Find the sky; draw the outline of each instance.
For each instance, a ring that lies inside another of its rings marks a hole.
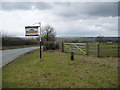
[[[0,29],[2,32],[2,33],[14,36],[25,36],[25,26],[37,25],[39,25],[35,23],[41,22],[42,27],[44,27],[46,25],[51,25],[55,30],[58,37],[76,37],[74,36],[81,37],[93,37],[100,36],[111,37],[118,36],[118,3],[116,2],[2,2],[1,1],[0,6],[2,6],[0,9]]]

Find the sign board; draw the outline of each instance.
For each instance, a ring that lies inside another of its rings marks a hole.
[[[38,32],[38,27],[41,27],[39,26],[25,26],[25,36],[38,36],[39,35]]]

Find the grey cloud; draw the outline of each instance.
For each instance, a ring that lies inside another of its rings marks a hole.
[[[70,21],[64,20],[63,22],[65,23],[60,26],[56,28],[60,30],[57,30],[61,33],[59,34],[66,36],[66,35],[69,36],[96,36],[101,35],[106,36],[110,36],[114,35],[115,36],[118,30],[117,27],[118,27],[117,24],[118,26],[117,21],[117,17],[110,17],[112,18],[108,17],[100,17],[96,19],[87,19],[84,21],[83,19],[83,22],[75,21],[77,20],[73,21],[72,20]],[[63,30],[64,30],[64,32],[60,31]],[[65,28],[60,28],[63,27]]]
[[[59,16],[66,17],[68,18],[69,17],[73,19],[84,18],[88,17],[90,18],[95,17],[102,16],[106,17],[107,16],[117,16],[118,14],[118,3],[116,2],[1,2],[0,4],[2,4],[2,10],[9,10],[7,11],[12,10],[32,10],[32,8],[40,10],[50,9],[51,11],[52,12]],[[89,17],[90,15],[91,17]]]
[[[5,10],[12,10],[21,9],[28,10],[26,9],[31,9],[30,4],[28,3],[19,3],[7,2],[3,2],[2,5],[2,9]]]
[[[113,17],[118,15],[118,3],[116,2],[76,2],[72,3],[68,5],[65,5],[67,6],[61,4],[61,8],[55,8],[59,10],[55,10],[55,14],[56,14],[63,17],[72,18],[77,18],[75,19],[81,18],[85,18],[90,17],[88,18],[103,16],[101,17],[113,16]]]
[[[97,31],[93,33],[92,31],[88,31],[88,28],[81,28],[83,29],[79,28],[74,28],[76,29],[70,29],[70,30],[63,33],[61,33],[61,35],[66,36],[81,36],[79,37],[84,36],[97,36]]]
[[[34,6],[34,10],[35,9],[43,10],[52,8],[53,7],[49,4],[44,2],[1,2],[2,6],[2,10],[9,10],[7,11],[14,10],[31,10]]]
[[[76,27],[78,28],[72,29],[70,27],[69,31],[67,31],[63,33],[61,33],[61,35],[66,36],[95,36],[95,37],[99,35],[108,36],[106,35],[113,36],[111,35],[116,35],[117,31],[116,29],[115,31],[115,29],[111,31],[106,29],[101,31],[99,30],[100,31],[94,30],[95,31],[89,30],[88,29],[87,25],[86,28],[82,28]],[[113,28],[114,28],[114,27],[113,26]]]
[[[91,6],[89,8],[91,8],[90,11],[88,11],[90,15],[104,16],[117,16],[118,14],[118,3],[116,2],[99,2],[101,3],[97,3],[93,4],[95,3],[91,4]],[[89,10],[90,9],[88,9],[88,10]]]
[[[47,9],[51,9],[52,7],[53,6],[49,4],[51,3],[40,2],[36,2],[35,5],[35,9],[39,9],[42,10]]]
[[[65,6],[70,6],[72,4],[69,2],[54,2],[55,5],[59,5],[62,6],[60,5]]]
[[[44,2],[40,3],[36,2],[37,3],[31,2],[32,3],[25,2],[23,3],[18,2],[14,3],[2,3],[3,10],[9,10],[7,11],[16,10],[32,10],[33,5],[34,7],[34,9],[42,10],[46,10],[44,12],[43,11],[41,16],[41,13],[38,13],[39,17],[40,17],[44,19],[43,21],[46,22],[52,21],[49,23],[54,23],[52,24],[56,26],[55,30],[56,28],[58,35],[59,35],[67,36],[65,35],[73,36],[71,35],[77,36],[75,35],[82,36],[87,36],[108,35],[115,35],[117,31],[117,18],[116,18],[118,10],[117,7],[117,3],[113,2],[86,2],[88,3],[82,2],[74,2],[69,3],[63,2],[57,2],[53,3],[47,2],[49,3]],[[96,30],[93,28],[88,28],[93,26],[97,27],[101,27],[100,29]],[[79,20],[83,20],[83,22],[79,22]],[[107,16],[111,16],[112,19],[111,19]],[[48,16],[48,18],[43,18],[44,17]],[[23,18],[21,21],[22,23],[22,20],[25,21]],[[22,13],[21,11],[18,13]],[[28,13],[27,15],[24,16],[28,16]],[[14,20],[14,19],[15,18],[11,19]],[[18,28],[17,26],[16,29]],[[12,13],[14,13],[13,11]],[[35,15],[34,17],[36,17]],[[28,17],[27,19],[29,19]],[[54,21],[55,20],[57,21]],[[93,29],[95,30],[92,30]],[[108,32],[109,31],[111,32]]]

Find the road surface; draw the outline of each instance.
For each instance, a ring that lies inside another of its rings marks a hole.
[[[1,64],[0,67],[3,66],[2,67],[7,64],[13,60],[21,55],[22,55],[32,50],[40,48],[38,47],[30,47],[28,48],[24,48],[14,49],[4,50],[0,51],[0,54],[2,51],[2,65]]]

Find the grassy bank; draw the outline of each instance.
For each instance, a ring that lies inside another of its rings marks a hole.
[[[117,87],[118,75],[117,64],[118,66],[117,58],[101,58],[91,57],[76,55],[75,57],[75,61],[70,61],[70,56],[68,53],[54,52],[44,52],[43,54],[43,58],[40,62],[39,55],[39,50],[35,50],[30,52],[25,55],[18,58],[14,61],[8,65],[3,68],[3,81],[2,79],[3,84],[3,88],[115,88]]]

